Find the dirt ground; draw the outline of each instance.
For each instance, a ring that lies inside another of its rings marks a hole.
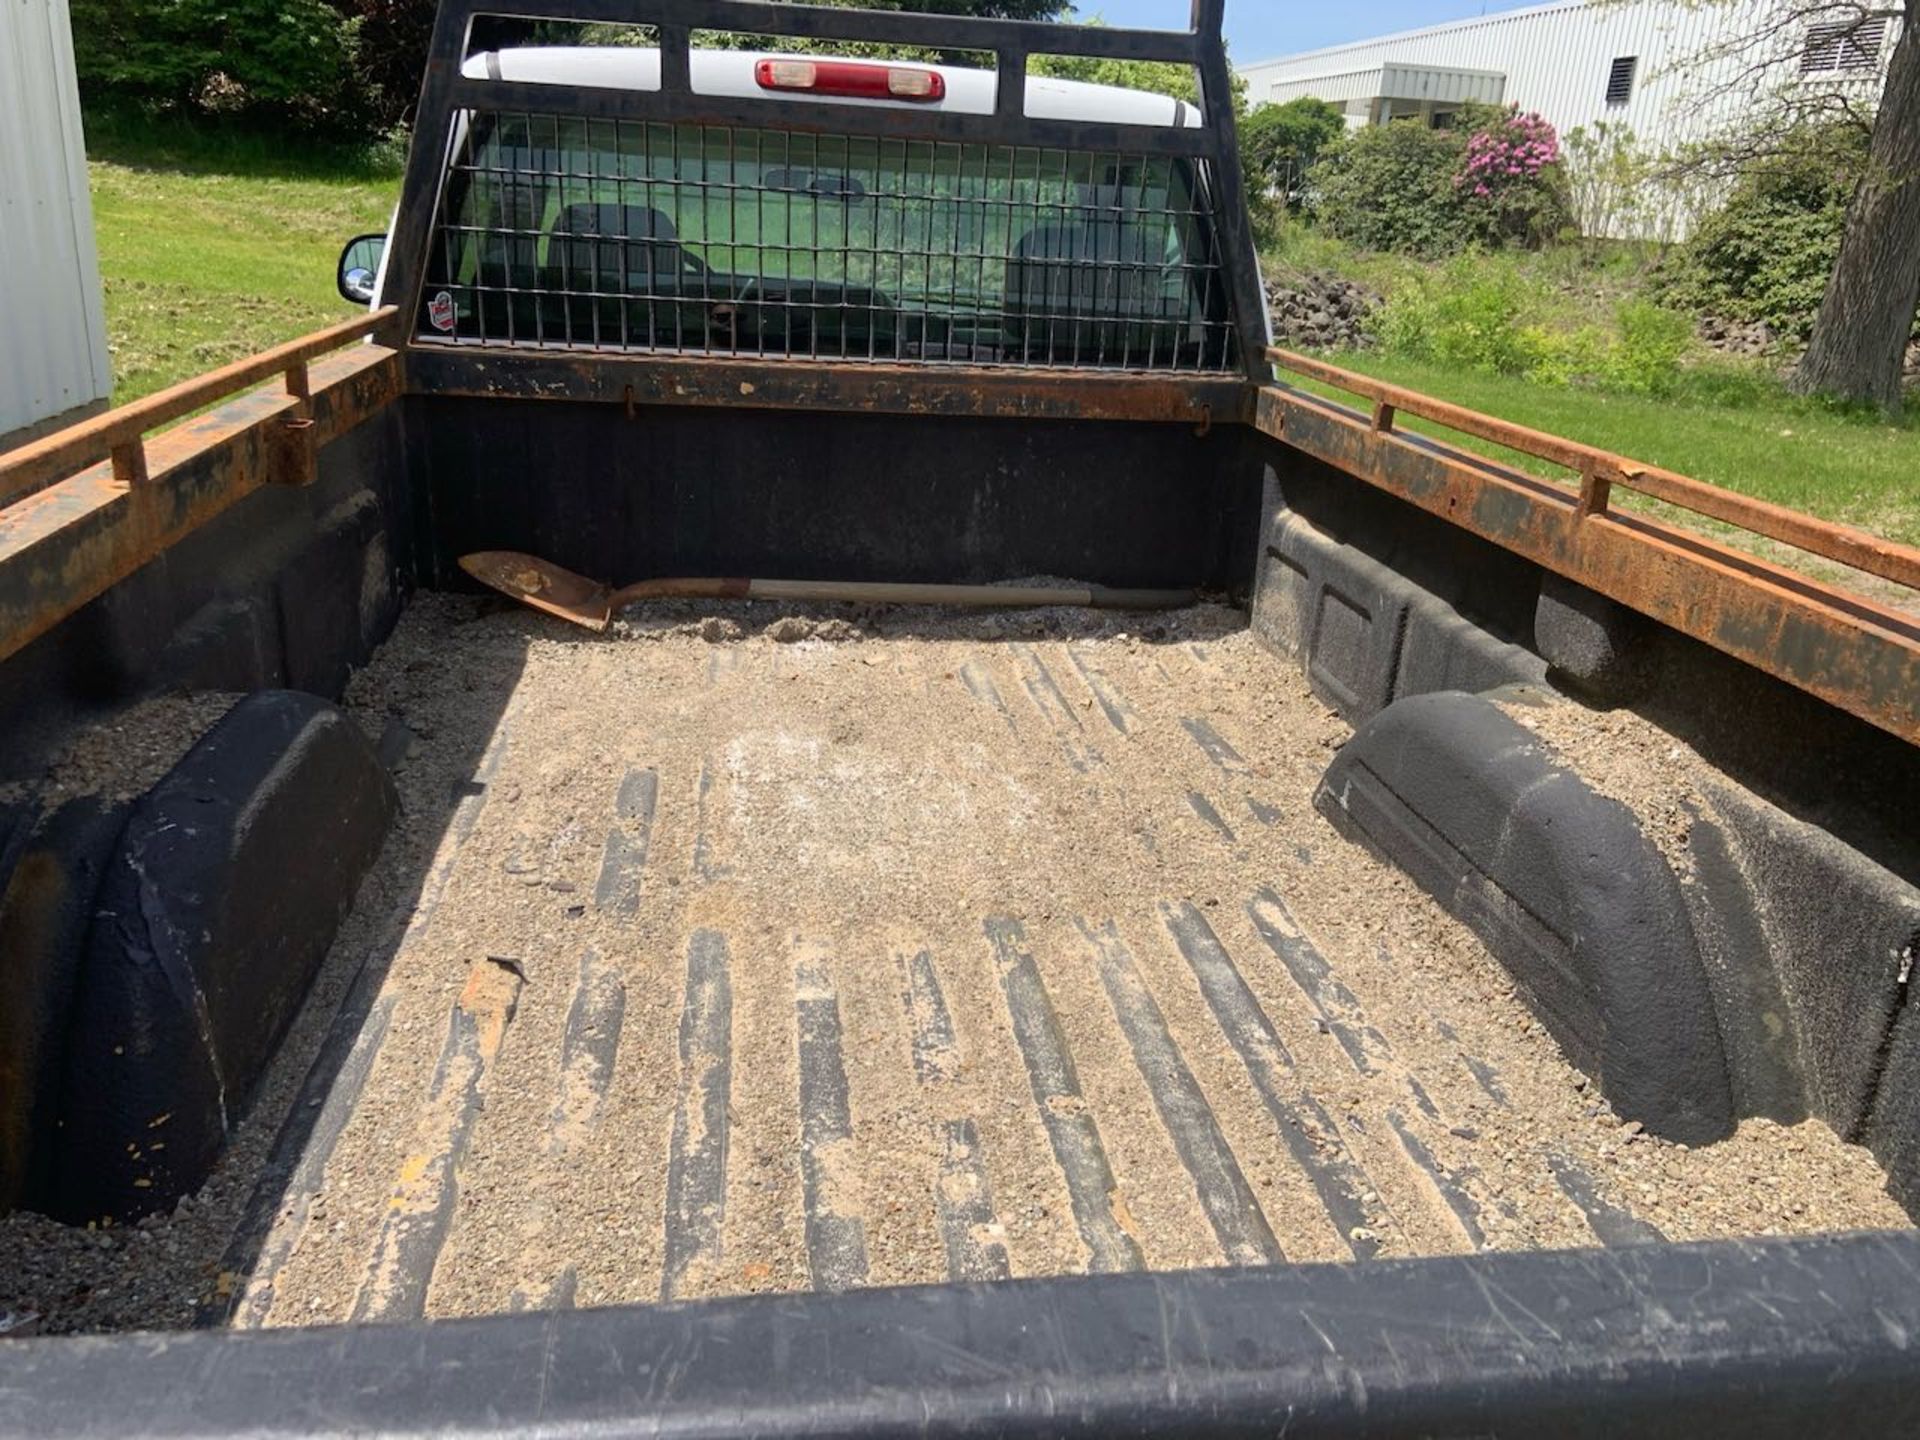
[[[1402,877],[1338,838],[1309,802],[1347,728],[1225,608],[1146,617],[1045,611],[981,616],[679,604],[634,613],[603,638],[491,603],[423,596],[350,694],[350,708],[397,761],[406,814],[261,1100],[206,1194],[142,1233],[63,1232],[31,1216],[0,1223],[0,1308],[38,1309],[48,1329],[184,1323],[194,1304],[237,1294],[244,1323],[292,1324],[1118,1268],[1308,1261],[1906,1225],[1869,1157],[1820,1126],[1748,1122],[1732,1141],[1695,1151],[1624,1126],[1558,1052],[1479,944]],[[379,981],[362,1091],[332,1101],[346,1122],[279,1202],[256,1264],[229,1245],[258,1161],[353,973],[365,962]]]

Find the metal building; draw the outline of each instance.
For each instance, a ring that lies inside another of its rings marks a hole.
[[[1732,86],[1750,57],[1714,53],[1733,41],[1761,35],[1772,60],[1764,85],[1837,82],[1877,93],[1899,32],[1892,13],[1873,14],[1856,25],[1846,11],[1780,27],[1777,0],[1706,4],[1684,0],[1564,0],[1238,67],[1255,105],[1311,95],[1343,106],[1352,127],[1410,117],[1441,124],[1463,100],[1510,104],[1541,113],[1562,132],[1603,122],[1631,129],[1640,144],[1656,152],[1670,149],[1732,123],[1758,98],[1752,85]]]
[[[111,372],[92,219],[67,0],[5,0],[0,5],[0,451],[106,404],[111,392]]]

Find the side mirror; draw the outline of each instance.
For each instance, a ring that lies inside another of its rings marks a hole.
[[[366,234],[353,238],[343,249],[338,264],[336,282],[339,293],[345,299],[358,305],[369,305],[374,301],[377,281],[387,238],[385,234]]]

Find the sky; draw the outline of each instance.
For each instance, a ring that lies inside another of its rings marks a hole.
[[[1240,64],[1513,8],[1540,0],[1356,0],[1341,4],[1320,0],[1226,0],[1226,32],[1233,59]],[[1184,30],[1190,19],[1190,0],[1075,0],[1081,16],[1100,15],[1109,25]]]

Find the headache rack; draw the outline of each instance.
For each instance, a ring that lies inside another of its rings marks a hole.
[[[1244,206],[1218,0],[1196,0],[1191,32],[1152,32],[748,3],[648,0],[641,4],[539,0],[513,6],[516,21],[639,24],[658,49],[658,89],[639,63],[605,86],[511,78],[491,51],[471,66],[485,11],[459,0],[441,9],[385,294],[410,321],[410,345],[423,350],[545,351],[1246,376],[1257,373],[1268,332]],[[695,89],[694,26],[754,35],[774,50],[829,42],[991,58],[991,110],[877,107],[810,95],[803,101]],[[1166,124],[1049,119],[1028,115],[1028,59],[1038,53],[1188,65],[1197,77],[1202,104],[1169,104]]]

